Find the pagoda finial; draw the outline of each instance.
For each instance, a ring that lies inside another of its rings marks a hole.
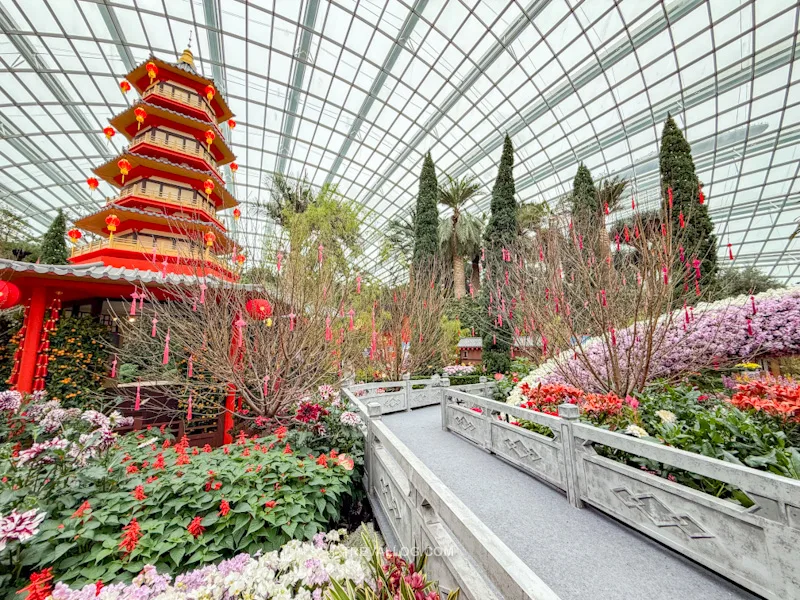
[[[183,52],[178,61],[187,64],[194,69],[193,54],[191,50],[191,45],[192,31],[190,30],[188,46]]]

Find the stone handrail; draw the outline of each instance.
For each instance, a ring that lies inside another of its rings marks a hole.
[[[569,502],[577,507],[589,504],[760,595],[774,600],[800,600],[800,481],[685,451],[578,422],[578,407],[570,404],[559,406],[559,417],[509,405],[459,391],[445,389],[442,393],[442,424],[444,429],[457,434],[505,460],[519,469],[564,491]],[[755,504],[750,509],[597,454],[597,446],[614,449],[727,483],[745,492]],[[550,429],[552,438],[501,420],[503,415],[534,422]]]
[[[558,600],[558,596],[544,583],[419,459],[381,422],[381,405],[376,402],[365,405],[346,387],[342,391],[352,407],[361,415],[364,424],[362,430],[366,436],[364,485],[382,533],[389,546],[407,558],[428,552],[428,574],[439,582],[444,595],[458,587],[464,600]]]
[[[438,405],[441,401],[440,389],[445,388],[459,390],[467,390],[490,397],[495,388],[495,384],[482,377],[480,383],[455,386],[450,386],[450,380],[436,375],[427,379],[412,379],[407,375],[400,381],[389,381],[352,384],[347,387],[365,405],[375,401],[381,406],[382,414],[388,414],[420,407]]]

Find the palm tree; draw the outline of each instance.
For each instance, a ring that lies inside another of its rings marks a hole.
[[[551,215],[551,211],[547,202],[531,202],[519,206],[517,216],[519,235],[526,236],[530,234],[538,234],[545,225],[546,218]]]
[[[470,279],[474,292],[479,291],[480,281],[480,259],[483,229],[486,221],[483,216],[477,217],[469,213],[461,213],[456,226],[456,256],[453,255],[453,222],[451,218],[441,218],[439,225],[439,233],[441,248],[441,253],[444,260],[451,261],[454,275],[454,292],[457,299],[466,295],[466,284],[465,259],[472,261],[472,269]]]
[[[454,292],[457,299],[463,297],[466,293],[464,266],[464,256],[469,255],[471,259],[474,255],[472,246],[475,220],[465,220],[461,224],[462,216],[461,211],[469,200],[470,200],[478,193],[480,186],[473,182],[473,178],[466,178],[457,179],[446,174],[447,184],[440,189],[439,202],[453,211],[450,221],[449,234],[449,253],[453,264]]]

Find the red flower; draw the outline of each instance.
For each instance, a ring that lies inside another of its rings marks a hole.
[[[203,452],[208,453],[212,452],[212,449],[210,445],[209,444],[205,444],[203,447]]]
[[[324,495],[325,493],[326,495],[326,488],[321,488],[320,491],[320,493]]]
[[[478,407],[472,407],[471,410],[477,413],[483,414],[482,413],[482,408]]]
[[[139,472],[139,468],[138,467],[135,463],[132,463],[127,466],[126,471],[127,474],[134,474]]]
[[[316,465],[317,464],[321,466],[327,467],[328,458],[327,457],[323,452],[316,461]]]
[[[346,454],[341,454],[337,460],[337,464],[346,470],[349,471],[353,470],[354,466],[354,460]]]
[[[242,429],[242,431],[240,431],[237,437],[237,444],[240,445],[245,445],[247,440],[247,438],[245,433]]]
[[[242,453],[243,458],[244,457],[246,457],[250,456],[250,452],[249,448],[245,448]]]
[[[189,464],[191,463],[189,456],[185,454],[180,454],[177,459],[175,464],[177,466]]]
[[[198,455],[199,453],[199,451],[195,446],[192,450],[192,455]]]
[[[152,483],[158,479],[158,477],[156,476],[151,476],[146,479],[146,484],[148,484]]]
[[[132,493],[135,499],[139,501],[145,500],[146,496],[142,485],[137,485]]]
[[[27,592],[26,600],[45,600],[52,595],[52,588],[50,585],[52,578],[52,566],[41,571],[30,574],[30,584],[16,593],[20,593]]]
[[[165,468],[165,464],[164,460],[163,453],[159,453],[156,458],[156,461],[152,464],[153,469],[163,469]]]
[[[118,547],[122,550],[124,555],[130,554],[136,547],[141,536],[141,529],[135,517],[123,528],[124,535],[121,542]]]
[[[88,501],[84,501],[79,507],[70,517],[74,519],[77,518],[81,518],[84,516],[85,512],[91,510],[91,506]]]
[[[277,502],[274,500],[270,500],[266,502],[265,503],[265,508],[268,509],[272,509],[276,506]]]
[[[291,445],[287,443],[283,451],[283,454],[292,454],[292,450],[290,446]]]
[[[202,519],[196,515],[187,527],[187,531],[194,537],[196,538],[203,534],[205,528],[201,524]]]
[[[162,445],[163,450],[164,449],[168,449],[171,446],[171,442],[169,440],[165,440]]]
[[[222,485],[222,482],[218,481],[217,481],[214,486],[214,489],[217,490],[221,489]]]
[[[103,582],[99,579],[95,584],[95,596],[99,596],[100,593],[104,586]]]
[[[283,440],[283,439],[287,434],[288,433],[288,429],[284,426],[280,426],[280,427],[276,429],[275,434],[278,440]]]
[[[230,511],[231,510],[228,501],[223,498],[221,501],[219,511],[219,515],[223,517],[227,515]]]

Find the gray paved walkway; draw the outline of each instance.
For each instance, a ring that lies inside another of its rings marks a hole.
[[[413,452],[546,583],[564,600],[700,600],[753,599],[757,597],[594,509],[577,509],[570,506],[562,494],[456,436],[441,429],[439,406],[385,416],[384,421]]]

